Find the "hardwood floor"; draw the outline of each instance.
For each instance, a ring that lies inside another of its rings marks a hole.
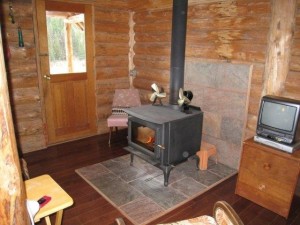
[[[61,187],[65,189],[74,200],[74,205],[64,211],[63,221],[63,225],[111,225],[115,224],[114,220],[118,217],[123,217],[128,225],[133,223],[128,220],[116,209],[81,178],[75,172],[76,169],[127,154],[122,148],[127,145],[126,134],[124,130],[112,136],[112,148],[108,148],[108,135],[101,135],[71,142],[50,147],[44,150],[25,154],[24,157],[26,159],[30,176],[33,177],[44,174],[49,174],[59,183]],[[294,197],[290,214],[288,220],[247,200],[234,194],[236,179],[236,175],[207,192],[158,219],[151,224],[170,222],[199,216],[200,215],[211,215],[214,203],[219,200],[224,200],[231,204],[241,218],[245,225],[300,225],[300,197]],[[44,225],[45,221],[43,220],[35,224]],[[55,217],[51,217],[53,225]]]

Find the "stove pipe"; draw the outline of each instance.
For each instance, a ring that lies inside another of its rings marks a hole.
[[[169,101],[170,105],[178,105],[179,91],[180,88],[183,88],[184,84],[184,74],[185,54],[186,32],[188,4],[188,0],[173,0],[172,26],[171,49],[171,57],[170,80],[170,96]]]

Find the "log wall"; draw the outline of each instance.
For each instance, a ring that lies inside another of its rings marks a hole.
[[[34,39],[34,5],[32,0],[27,0],[23,1],[19,0],[13,1],[13,7],[16,23],[13,25],[9,19],[9,7],[8,0],[4,0],[1,4],[1,23],[4,42],[6,65],[16,133],[19,148],[23,153],[43,149],[47,146],[47,134],[44,128],[45,124],[44,111],[42,104],[43,100],[43,95],[39,87],[39,82],[36,52],[36,43]],[[129,18],[128,4],[125,0],[117,0],[109,1],[105,0],[91,1],[78,1],[64,0],[67,2],[76,2],[89,3],[94,6],[94,33],[95,55],[94,60],[95,68],[97,112],[98,122],[98,133],[107,133],[106,118],[110,113],[113,93],[116,88],[129,88],[128,70],[129,34],[128,36],[129,28],[128,22]],[[18,47],[18,24],[22,29],[25,47]]]
[[[263,77],[267,45],[267,41],[271,16],[271,2],[267,0],[251,1],[245,0],[229,1],[207,2],[208,1],[189,2],[188,15],[186,49],[186,61],[206,61],[236,63],[240,63],[253,65],[253,71],[251,83],[247,128],[245,138],[253,135],[256,127],[257,116],[263,85]],[[138,76],[134,81],[135,87],[143,90],[145,101],[150,86],[152,82],[156,82],[168,91],[169,87],[170,48],[172,5],[170,3],[168,8],[165,4],[161,3],[163,9],[156,5],[147,9],[143,7],[135,12],[134,18],[135,24],[135,36],[136,44],[134,49],[136,54],[134,60],[138,72]],[[150,1],[146,1],[145,5],[151,6]]]
[[[113,92],[115,88],[128,88],[130,84],[128,79],[129,27],[128,23],[130,10],[134,12],[133,17],[135,38],[134,55],[133,61],[138,73],[132,84],[142,92],[143,103],[148,102],[150,85],[154,82],[164,87],[165,91],[169,92],[169,80],[172,1],[134,0],[129,1],[121,0],[98,0],[80,1],[64,0],[70,2],[84,2],[94,4],[95,58],[95,69],[98,127],[98,133],[107,133],[106,118],[110,113]],[[187,37],[186,60],[193,61],[207,61],[249,64],[253,66],[246,133],[245,138],[253,135],[255,130],[258,110],[263,87],[268,35],[271,17],[271,0],[259,0],[255,1],[243,0],[234,1],[228,0],[190,0],[189,4]],[[11,24],[8,18],[8,0],[1,2],[1,24],[3,31],[4,46],[6,54],[8,79],[12,98],[12,105],[19,148],[24,152],[38,150],[46,147],[46,135],[44,129],[43,109],[41,104],[43,96],[40,91],[36,60],[33,20],[33,4],[31,0],[17,0],[13,2],[16,19],[22,27],[25,47],[19,49],[18,44],[17,24]],[[299,99],[300,67],[298,61],[300,54],[300,29],[299,0],[298,7],[295,33],[293,41],[290,68],[282,95]]]
[[[111,10],[117,7],[112,7],[104,6],[104,4],[108,4],[109,2],[104,3],[100,2],[95,3],[94,14],[95,38],[95,56],[96,78],[97,113],[98,119],[98,133],[104,133],[108,132],[106,119],[111,113],[112,97],[113,99],[114,90],[118,88],[129,88],[129,74],[128,67],[129,61],[128,57],[129,49],[129,11]],[[122,9],[128,9],[125,5]],[[119,8],[121,2],[119,0]]]
[[[300,99],[300,92],[299,88],[300,84],[300,0],[297,0],[297,4],[296,17],[295,23],[294,36],[292,45],[292,49],[290,61],[289,71],[286,80],[283,95],[287,97],[298,99]]]
[[[1,21],[7,72],[15,128],[18,146],[19,149],[25,152],[40,149],[45,147],[45,137],[41,104],[41,94],[39,89],[39,85],[36,60],[36,47],[34,39],[33,12],[33,8],[31,0],[27,0],[23,1],[13,1],[13,9],[16,23],[13,25],[9,19],[9,8],[8,1],[4,1],[1,5],[2,16]],[[24,43],[25,47],[18,47],[18,24],[22,29]]]

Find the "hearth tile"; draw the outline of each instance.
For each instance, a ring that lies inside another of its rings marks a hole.
[[[223,64],[218,64],[218,73],[216,73],[217,87],[223,89],[228,90],[239,91],[241,92],[247,90],[248,86],[249,78],[249,73],[250,67],[249,65],[241,64],[237,64],[221,63]]]
[[[102,163],[107,169],[111,171],[118,176],[127,182],[129,182],[134,180],[142,176],[146,175],[146,172],[142,170],[130,165],[130,161],[121,160],[115,161],[117,160],[109,160]]]
[[[208,186],[209,186],[221,180],[222,178],[218,176],[217,175],[212,173],[207,170],[204,171],[200,170],[196,171],[198,172],[188,172],[186,175],[192,178],[203,185]]]
[[[213,173],[209,172],[209,170],[199,170],[197,174],[192,174],[191,177],[202,184],[206,186],[209,186],[215,183],[220,181],[222,178]]]
[[[134,189],[129,185],[113,173],[109,173],[107,174],[103,174],[96,178],[91,180],[90,182],[104,194],[111,202],[117,206],[123,205],[132,201],[136,199],[142,195],[138,192],[138,191]]]
[[[134,181],[129,183],[131,185],[136,189],[140,191],[141,193],[150,198],[155,202],[165,209],[168,209],[183,201],[187,199],[187,197],[186,197],[171,187],[170,186],[166,187],[162,184],[164,183],[154,178],[152,179],[138,179]]]
[[[136,223],[134,224],[143,224],[153,218],[164,212],[165,210],[152,200],[151,199],[144,196],[138,198],[131,202],[120,207],[121,210],[125,212],[128,217]]]
[[[188,173],[194,173],[198,171],[197,166],[197,162],[195,158],[189,158],[188,160],[183,163],[181,163],[175,166],[175,168],[170,172],[172,173],[173,171],[177,171],[183,173],[185,176]]]
[[[176,182],[171,184],[171,187],[189,197],[195,196],[195,195],[200,193],[201,191],[205,191],[205,190],[207,187],[201,184],[193,179],[189,177],[184,178]]]
[[[168,180],[169,185],[177,181],[181,180],[186,177],[181,171],[173,169],[174,170],[171,170],[169,177],[169,182]],[[161,175],[156,177],[156,179],[163,183],[164,181],[164,176],[162,173]]]
[[[238,145],[239,144],[241,143],[244,124],[242,120],[240,120],[232,118],[227,117],[223,117],[221,124],[221,130],[220,135],[221,133],[221,139]]]
[[[94,179],[98,177],[103,174],[108,173],[109,173],[109,169],[108,171],[101,163],[97,163],[97,164],[92,165],[78,169],[76,170],[79,172],[86,178],[90,180],[90,179]]]
[[[214,164],[209,167],[208,170],[213,173],[223,178],[236,173],[237,172],[236,170],[225,165],[220,163],[216,164]]]
[[[237,119],[242,120],[245,118],[246,111],[246,107],[245,107],[247,100],[247,93],[232,92],[228,91],[223,91],[223,96],[219,103],[220,105],[220,109],[219,114],[223,116],[224,117],[229,117]]]
[[[185,70],[186,77],[185,78],[185,82],[190,83],[199,84],[205,86],[212,87],[216,87],[217,83],[216,82],[216,73],[218,72],[218,68],[217,64],[208,63],[204,62],[199,63],[189,62],[190,63],[186,63]]]
[[[203,104],[202,106],[201,104],[201,108],[204,112],[208,112],[219,113],[221,109],[220,108],[220,100],[221,102],[224,94],[222,90],[211,88],[209,88],[205,87],[205,90],[203,98],[204,99]],[[205,114],[204,115],[205,117]]]
[[[154,177],[158,176],[162,174],[163,174],[162,170],[154,166],[142,159],[136,156],[135,155],[133,162],[133,166],[144,171],[149,175],[152,175]]]
[[[101,163],[104,166],[111,171],[117,174],[118,174],[126,168],[130,167],[130,164],[124,160],[118,160],[110,159],[112,160],[108,160]]]
[[[205,119],[203,123],[203,132],[208,135],[215,137],[220,138],[220,134],[221,126],[220,128],[221,124],[222,116],[214,112],[210,112],[206,111],[208,112],[204,112],[204,117]]]

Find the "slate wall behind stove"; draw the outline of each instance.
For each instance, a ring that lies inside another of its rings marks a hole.
[[[184,90],[192,90],[194,97],[192,101],[192,105],[200,106],[204,113],[203,132],[202,139],[207,142],[216,145],[220,162],[232,168],[238,169],[242,147],[242,143],[244,139],[244,131],[246,127],[249,90],[252,69],[251,65],[224,63],[200,62],[186,61],[185,66],[185,77]]]

